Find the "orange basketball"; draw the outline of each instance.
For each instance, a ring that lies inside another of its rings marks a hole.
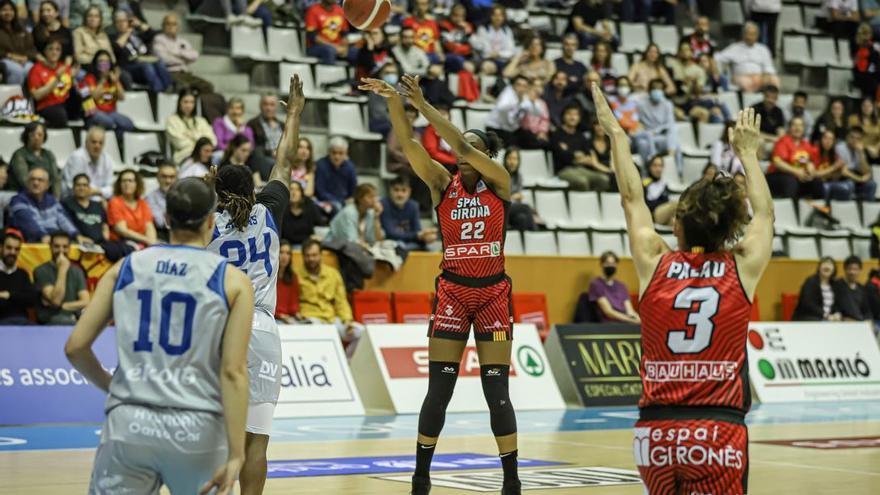
[[[344,0],[343,5],[344,14],[349,23],[360,30],[371,30],[379,28],[387,21],[391,11],[391,5],[389,0]]]

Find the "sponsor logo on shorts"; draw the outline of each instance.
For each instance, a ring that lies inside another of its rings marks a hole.
[[[737,376],[737,363],[732,361],[645,361],[645,380],[655,382],[694,382],[717,381],[734,381]]]
[[[426,378],[429,373],[429,355],[427,347],[383,347],[381,351],[390,379],[406,378]],[[475,346],[469,346],[465,348],[459,368],[459,377],[480,377],[481,371],[478,355]],[[510,376],[516,376],[516,371],[511,364]]]
[[[714,427],[682,428],[666,428],[638,427],[634,429],[633,451],[637,466],[647,466],[661,467],[675,465],[700,466],[717,466],[727,468],[742,469],[745,461],[745,453],[729,444],[722,446],[718,439],[718,426]]]
[[[273,383],[277,381],[278,372],[280,368],[278,364],[269,362],[264,360],[261,360],[260,368],[258,376],[261,379],[273,382]]]
[[[573,468],[549,468],[520,471],[519,475],[523,490],[542,490],[552,488],[580,488],[631,485],[641,484],[637,471],[606,467],[575,467]],[[492,492],[497,493],[502,489],[503,479],[503,473],[496,470],[491,472],[432,474],[431,478],[432,486],[464,490],[470,492]],[[383,476],[379,479],[405,483],[411,483],[411,475]]]
[[[501,247],[499,241],[464,244],[460,244],[449,246],[444,250],[444,258],[447,260],[483,258],[490,257],[498,257],[501,253]]]

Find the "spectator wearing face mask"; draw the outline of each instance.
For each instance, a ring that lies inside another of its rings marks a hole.
[[[391,129],[391,125],[387,102],[385,98],[370,91],[367,95],[367,107],[369,119],[369,127],[370,131],[382,134],[383,137],[387,138]],[[396,65],[390,60],[386,64],[381,67],[378,74],[380,78],[391,85],[396,87],[399,79],[399,73]]]
[[[796,116],[802,118],[804,122],[805,130],[805,135],[812,135],[813,128],[815,121],[814,117],[806,108],[808,100],[808,94],[802,91],[795,91],[791,104],[787,108],[782,108],[786,123]]]
[[[664,92],[665,82],[660,79],[654,79],[649,86],[650,91],[647,97],[640,97],[637,102],[638,111],[640,122],[643,126],[643,130],[633,135],[636,148],[641,156],[644,163],[648,163],[651,157],[657,154],[674,154],[678,170],[682,170],[682,155],[677,140],[674,109],[672,102],[667,99]]]
[[[639,324],[640,319],[631,302],[628,289],[624,283],[615,278],[619,259],[614,252],[608,251],[599,256],[603,274],[593,280],[589,288],[589,300],[596,305],[601,322],[619,322]]]

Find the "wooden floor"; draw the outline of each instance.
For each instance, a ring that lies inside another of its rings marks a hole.
[[[759,440],[880,436],[880,421],[793,424],[759,424],[750,427],[750,494],[798,495],[839,494],[859,495],[880,494],[880,448],[862,448],[821,450],[754,443]],[[0,494],[52,495],[85,493],[91,468],[93,451],[89,449],[0,452]],[[632,432],[628,429],[527,433],[520,435],[520,457],[566,462],[576,466],[605,466],[635,470],[632,454]],[[381,455],[404,455],[412,452],[413,439],[383,439],[309,442],[275,442],[270,445],[269,459],[303,459]],[[405,484],[368,476],[351,475],[270,479],[264,494],[407,494],[409,487]],[[454,452],[495,453],[491,437],[471,435],[442,438],[437,453]],[[530,490],[526,493],[606,495],[641,495],[644,491],[640,485],[568,489]],[[470,491],[437,487],[431,493],[436,495],[474,493]]]

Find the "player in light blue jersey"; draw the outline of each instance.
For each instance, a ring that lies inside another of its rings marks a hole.
[[[249,278],[240,270],[227,264],[227,260],[204,249],[213,231],[216,194],[202,179],[186,178],[173,185],[167,194],[167,217],[171,228],[170,245],[158,245],[132,254],[114,265],[101,279],[92,300],[72,332],[64,349],[70,361],[89,381],[108,393],[105,419],[88,493],[96,495],[157,495],[163,484],[174,494],[230,493],[245,458],[244,432],[248,397],[246,351],[253,317],[254,295]],[[115,322],[119,361],[112,376],[102,366],[90,348],[111,319]]]
[[[217,169],[213,177],[218,198],[218,211],[215,215],[215,230],[207,250],[220,254],[246,273],[255,289],[255,304],[251,337],[248,352],[250,395],[246,426],[245,462],[240,475],[242,495],[258,495],[262,493],[267,473],[267,460],[266,455],[274,410],[280,394],[282,361],[280,338],[275,320],[276,290],[280,250],[280,229],[283,216],[289,205],[289,188],[292,167],[299,139],[299,116],[305,104],[301,81],[295,76],[291,79],[285,126],[276,151],[276,160],[268,181],[259,193],[255,194],[251,172],[247,167],[228,164]]]

